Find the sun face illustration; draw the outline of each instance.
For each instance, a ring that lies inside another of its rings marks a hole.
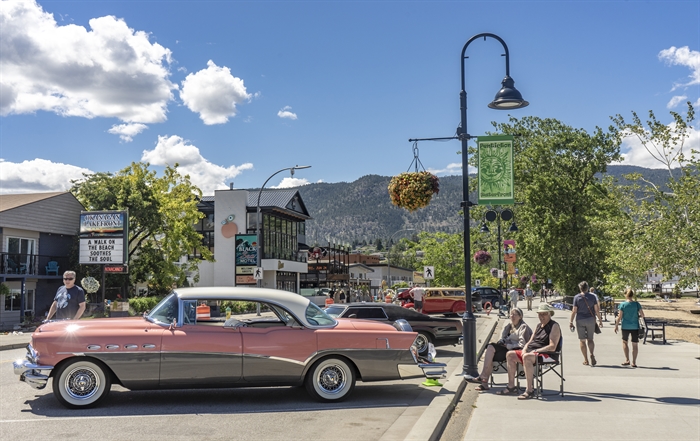
[[[482,191],[489,192],[501,192],[508,189],[511,173],[510,158],[508,149],[490,148],[482,148],[479,157],[479,180],[482,187]]]

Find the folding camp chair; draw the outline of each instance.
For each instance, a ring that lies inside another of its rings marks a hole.
[[[561,337],[557,346],[556,351],[544,353],[542,354],[557,355],[558,361],[553,361],[545,362],[540,360],[540,357],[536,357],[536,362],[534,368],[534,391],[536,397],[541,397],[547,395],[551,395],[560,394],[563,398],[564,394],[563,382],[565,381],[563,370],[563,354],[562,349],[563,341],[563,337]],[[549,372],[553,372],[560,378],[560,387],[559,392],[552,394],[543,394],[543,376]],[[520,375],[517,378],[517,386],[520,390]]]

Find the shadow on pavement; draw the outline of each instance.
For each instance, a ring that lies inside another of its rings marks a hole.
[[[656,370],[660,370],[677,371],[680,369],[668,367],[651,367],[639,366],[639,365],[635,368],[629,366],[615,365],[603,365],[599,364],[594,368],[620,369],[622,370],[626,369],[641,369]]]
[[[658,404],[681,405],[689,405],[696,406],[700,404],[700,400],[698,399],[682,397],[655,397],[635,395],[612,393],[594,393],[584,394],[569,394],[568,397],[576,396],[581,397],[585,397],[595,401],[602,401],[602,399],[615,399],[624,401],[657,402]],[[567,396],[563,397],[556,397],[560,400],[550,400],[553,401],[566,401]]]
[[[104,401],[94,408],[70,410],[62,406],[51,393],[40,395],[23,403],[31,407],[21,412],[50,417],[95,417],[112,415],[117,408],[120,415],[148,415],[179,414],[186,415],[196,413],[219,414],[272,413],[291,413],[313,411],[322,411],[355,408],[378,408],[404,406],[427,406],[434,396],[428,393],[417,399],[418,393],[427,390],[436,395],[441,392],[441,388],[426,388],[417,384],[416,383],[358,383],[348,400],[336,403],[320,403],[311,398],[303,387],[282,387],[211,389],[199,389],[131,391],[115,385]]]

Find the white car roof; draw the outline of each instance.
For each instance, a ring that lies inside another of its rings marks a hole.
[[[310,302],[308,299],[296,293],[273,289],[250,287],[195,287],[191,288],[177,288],[173,290],[180,299],[187,300],[195,300],[202,299],[226,301],[224,300],[241,301],[255,301],[266,302],[283,306],[291,312],[299,319],[305,322],[306,310]]]

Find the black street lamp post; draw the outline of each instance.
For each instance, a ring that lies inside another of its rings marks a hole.
[[[485,220],[482,224],[481,231],[483,233],[488,233],[489,231],[485,221],[492,222],[497,221],[498,260],[498,269],[503,270],[502,249],[501,220],[502,220],[507,222],[514,218],[514,212],[510,209],[505,209],[501,210],[489,210],[484,215]],[[510,226],[508,231],[513,232],[517,232],[517,226],[514,220]],[[502,278],[499,276],[499,292],[503,298]]]
[[[473,204],[469,199],[468,146],[468,142],[472,137],[468,134],[467,125],[467,95],[465,89],[465,54],[468,46],[476,39],[489,37],[498,40],[505,50],[506,74],[502,82],[502,87],[488,107],[494,109],[510,110],[524,107],[529,104],[515,88],[513,79],[509,76],[509,52],[507,46],[503,40],[495,34],[487,33],[481,33],[470,38],[463,47],[460,58],[461,74],[460,109],[461,113],[460,128],[458,128],[458,137],[461,143],[463,186],[463,200],[461,204],[464,212],[464,250],[465,272],[464,276],[466,296],[466,310],[462,318],[463,330],[463,351],[464,361],[462,375],[466,377],[478,377],[476,350],[476,320],[472,310],[471,289],[470,226],[469,209]]]

